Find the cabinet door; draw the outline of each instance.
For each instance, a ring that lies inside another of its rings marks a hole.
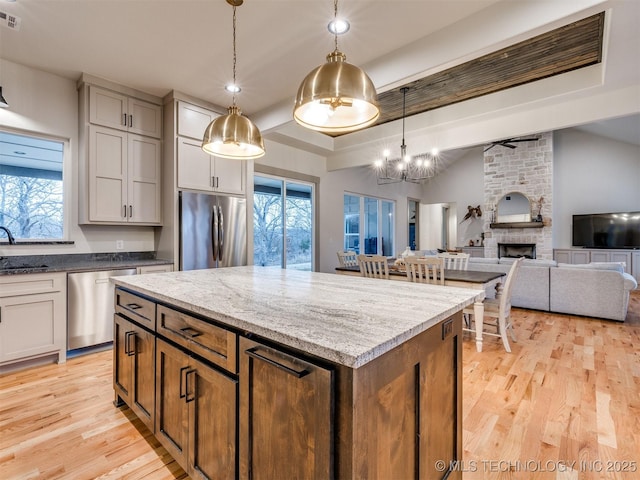
[[[128,188],[127,196],[128,200],[127,217],[129,222],[140,223],[153,223],[157,224],[161,222],[161,142],[144,136],[128,134],[127,180]]]
[[[89,129],[90,138],[89,145],[89,221],[118,222],[126,222],[127,188],[127,133],[107,128],[91,125]]]
[[[569,250],[554,250],[554,260],[559,263],[571,263],[571,251]]]
[[[189,467],[188,472],[191,478],[214,479],[236,479],[237,423],[236,401],[237,397],[237,381],[200,362],[193,361],[195,367],[186,374],[186,384],[187,402],[189,406],[189,426],[190,436]]]
[[[160,442],[177,462],[186,469],[188,458],[188,407],[186,401],[186,373],[193,367],[189,363],[189,357],[183,352],[161,340],[157,338],[156,349],[156,389],[155,434]]]
[[[256,480],[282,478],[314,479],[323,480],[332,477],[332,400],[333,372],[247,339],[241,337],[240,410],[240,477]]]
[[[127,405],[131,406],[132,379],[131,342],[130,337],[133,331],[131,322],[118,315],[114,315],[114,320],[113,373],[114,388],[117,394]]]
[[[149,136],[160,139],[162,135],[162,107],[157,105],[134,98],[128,98],[128,131],[131,133]]]
[[[215,190],[222,193],[240,194],[244,194],[245,190],[245,186],[244,175],[246,162],[237,160],[213,157],[213,176],[216,177],[215,186]]]
[[[155,393],[155,336],[137,325],[131,323],[132,330],[129,349],[130,353],[132,378],[130,399],[131,399],[130,407],[152,432],[154,431]]]
[[[128,116],[127,118],[128,98],[124,95],[91,85],[89,88],[90,97],[89,102],[89,119],[92,124],[100,125],[121,130],[126,131],[128,127]]]
[[[193,140],[178,138],[178,187],[183,188],[209,191],[213,191],[214,182],[212,170],[212,157],[203,151],[200,143]]]
[[[621,251],[620,252],[612,251],[610,254],[610,262],[620,262],[625,264],[624,271],[628,274],[631,270],[632,261],[631,252],[627,252]]]
[[[590,252],[588,251],[572,251],[571,254],[571,262],[569,263],[578,264],[585,264],[590,263]]]
[[[609,262],[611,261],[609,252],[605,251],[592,251],[590,254],[590,261],[593,262]]]
[[[47,293],[41,294],[23,295],[0,298],[0,363],[27,358],[51,352],[56,352],[61,348],[57,345],[56,316],[60,307],[55,304],[63,301],[59,295]]]
[[[203,108],[183,102],[178,102],[178,135],[191,138],[201,142],[205,131],[211,121],[220,115],[219,114]]]

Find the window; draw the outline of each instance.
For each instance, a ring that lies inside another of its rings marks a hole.
[[[20,135],[5,131],[0,131],[0,225],[7,227],[16,239],[62,239],[64,234],[63,221],[63,171],[64,142],[34,136]]]
[[[313,184],[281,178],[255,175],[254,180],[254,265],[279,266],[286,268],[313,271]]]
[[[394,248],[394,202],[375,198],[349,194],[344,194],[344,249],[366,254],[378,254],[388,256],[393,256]]]

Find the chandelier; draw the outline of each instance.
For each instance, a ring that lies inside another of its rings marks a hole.
[[[403,94],[402,129],[402,143],[400,147],[400,158],[389,159],[390,153],[388,149],[383,151],[384,160],[377,160],[374,164],[377,171],[377,182],[379,185],[403,182],[420,183],[435,175],[437,157],[438,153],[436,149],[432,150],[429,154],[420,154],[413,157],[407,154],[407,147],[405,141],[406,92],[410,89],[403,86],[400,90]]]

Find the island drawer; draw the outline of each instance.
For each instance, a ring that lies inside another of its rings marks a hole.
[[[116,313],[120,313],[124,316],[141,324],[152,330],[155,330],[156,304],[152,301],[146,299],[125,290],[117,288],[115,292],[115,307]]]
[[[167,338],[182,346],[190,351],[199,355],[211,362],[233,373],[237,373],[237,334],[206,321],[162,305],[157,305],[157,332]]]

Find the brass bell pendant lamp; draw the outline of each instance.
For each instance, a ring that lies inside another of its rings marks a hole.
[[[331,134],[348,133],[371,125],[378,119],[380,112],[378,104],[376,91],[372,81],[362,69],[346,62],[346,57],[338,48],[338,32],[334,31],[335,50],[327,55],[327,62],[311,71],[302,82],[297,92],[293,114],[295,119],[300,125],[313,130]],[[337,0],[334,0],[334,21],[337,21]]]
[[[228,113],[213,120],[208,126],[205,131],[202,145],[202,149],[208,154],[224,158],[244,160],[260,158],[265,154],[264,143],[260,131],[247,117],[243,116],[236,103],[236,94],[239,90],[236,85],[236,7],[242,5],[244,0],[226,0],[233,8],[233,99],[232,106],[228,107]]]

